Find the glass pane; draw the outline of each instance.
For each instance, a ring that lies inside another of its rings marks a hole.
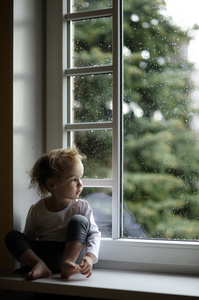
[[[105,75],[75,76],[77,77],[72,78],[73,94],[74,100],[72,105],[73,107],[73,123],[84,122],[93,122],[112,121],[112,75],[107,74]]]
[[[110,188],[86,188],[84,187],[81,197],[82,198],[87,200],[91,206],[93,210],[94,217],[97,224],[102,235],[102,237],[111,237],[112,235],[112,189]]]
[[[198,15],[196,11],[198,0],[183,1],[171,0],[162,1],[154,0],[138,1],[124,0],[124,41],[124,101],[123,105],[124,121],[124,224],[128,223],[128,231],[124,230],[123,235],[127,237],[137,237],[133,227],[136,223],[140,231],[140,237],[160,239],[187,240],[199,240],[199,134],[199,86],[198,82],[199,70],[199,58],[198,54],[199,36]]]
[[[73,0],[72,3],[72,12],[78,12],[92,10],[108,8],[111,8],[112,6],[112,0],[86,0],[88,1],[80,0]]]
[[[84,162],[84,168],[85,166],[84,174],[84,178],[103,179],[112,179],[112,131],[109,130],[105,131],[86,131],[74,132],[74,142],[79,149],[88,157]]]
[[[104,18],[90,19],[79,21],[72,22],[73,26],[73,31],[74,41],[73,39],[74,47],[74,55],[72,59],[72,67],[98,66],[107,65],[112,64],[112,17],[108,17]]]

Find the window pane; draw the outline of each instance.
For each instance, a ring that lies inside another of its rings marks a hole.
[[[142,231],[139,237],[191,240],[199,239],[199,144],[198,134],[199,130],[198,78],[199,74],[198,65],[198,43],[199,39],[198,28],[198,17],[194,10],[198,1],[165,1],[166,7],[163,1],[154,0],[138,1],[124,0],[124,128],[124,211],[126,210],[132,221],[128,225],[128,232],[123,232],[124,236],[136,237],[134,222]],[[124,224],[128,221],[124,213]]]
[[[77,76],[72,79],[73,92],[74,102],[73,100],[74,123],[83,122],[93,122],[112,121],[112,75],[107,74],[105,75],[78,76]]]
[[[95,220],[103,237],[111,237],[112,235],[112,189],[110,188],[86,188],[84,187],[81,197],[87,200],[91,206],[92,207]]]
[[[88,157],[84,162],[85,171],[84,176],[85,178],[102,179],[112,179],[112,131],[109,130],[105,131],[88,131],[74,132],[74,141],[76,145],[81,151],[83,153]]]
[[[108,8],[111,8],[112,6],[112,0],[86,0],[88,1],[80,0],[74,0],[72,6],[72,12],[78,12],[92,10]]]
[[[87,19],[89,20],[77,21],[73,22],[74,50],[74,56],[72,62],[72,66],[75,67],[96,66],[107,65],[112,64],[112,17],[105,17],[107,18]]]

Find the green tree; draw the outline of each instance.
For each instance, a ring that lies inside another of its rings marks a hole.
[[[161,13],[166,7],[165,1],[155,0],[123,0],[124,58],[124,101],[125,105],[124,124],[124,202],[136,218],[138,223],[142,224],[148,235],[154,238],[193,239],[199,239],[198,218],[199,202],[198,189],[199,174],[198,170],[199,154],[199,146],[195,134],[191,128],[191,123],[194,112],[192,108],[190,94],[194,87],[190,78],[193,70],[193,65],[187,60],[186,49],[190,40],[188,30],[184,31]],[[77,22],[75,26],[75,66],[107,64],[112,63],[112,42],[110,18],[92,20]],[[97,76],[85,79],[83,84],[80,77],[76,79],[75,99],[78,103],[75,112],[75,118],[80,121],[93,121],[106,121],[112,119],[110,86],[111,88],[111,77]],[[92,137],[86,132],[84,138],[77,134],[78,146],[89,156],[88,165],[92,163],[93,156],[99,155],[99,162],[96,167],[92,167],[89,176],[95,176],[96,169],[105,177],[110,175],[107,167],[108,161],[111,161],[111,151],[107,150],[111,145],[111,136],[109,132],[104,139],[102,134],[93,133]],[[86,1],[87,7],[98,8],[102,1],[90,1]],[[78,1],[80,11],[85,5],[85,1]],[[162,117],[158,122],[155,117],[157,114]],[[99,147],[100,151],[96,151],[96,142]],[[136,115],[139,110],[140,116]]]

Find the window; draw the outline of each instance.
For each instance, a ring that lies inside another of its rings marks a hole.
[[[198,243],[193,241],[171,241],[160,239],[152,235],[148,239],[148,232],[143,231],[143,236],[126,233],[124,229],[128,220],[128,213],[132,203],[126,200],[129,192],[124,185],[128,182],[129,152],[129,144],[132,143],[131,134],[136,138],[136,128],[140,130],[153,123],[137,124],[141,121],[147,121],[142,117],[147,103],[143,103],[146,96],[151,100],[149,94],[157,90],[157,78],[150,77],[151,83],[147,87],[145,77],[140,83],[137,79],[144,74],[149,65],[151,53],[144,43],[136,46],[136,42],[140,37],[132,41],[127,38],[128,27],[125,22],[127,6],[127,1],[123,0],[124,16],[122,12],[122,2],[117,0],[111,1],[61,1],[57,3],[47,3],[47,128],[47,149],[70,145],[73,140],[88,157],[85,167],[84,192],[84,197],[90,201],[94,211],[98,211],[100,223],[103,233],[102,245],[100,253],[100,266],[109,267],[117,267],[141,270],[198,273]],[[138,11],[133,11],[129,16],[136,34],[140,29],[138,25],[139,19]],[[160,119],[163,115],[157,104],[151,111],[149,120]],[[165,62],[164,57],[158,55],[158,60],[155,64],[160,74]],[[134,203],[133,210],[141,221],[138,211],[150,208]],[[158,31],[158,19],[152,16],[149,23]],[[144,18],[141,23],[145,33],[149,25]],[[149,150],[148,159],[153,164],[152,158],[153,148],[144,148]],[[134,3],[139,11],[140,1],[129,1],[130,5]],[[161,126],[160,140],[167,137]],[[144,172],[138,179],[146,180],[148,173]],[[134,224],[140,230],[145,225],[140,222]],[[126,87],[133,76],[133,84],[129,90]],[[135,100],[144,95],[140,106]],[[158,78],[158,91],[160,90],[162,77]],[[159,41],[159,48],[160,54],[163,41]],[[124,85],[122,85],[123,67],[125,71],[124,76]],[[122,14],[124,21],[122,34]],[[136,48],[140,51],[134,51],[132,45]],[[151,137],[151,144],[154,145],[154,141]],[[122,35],[124,39],[124,47],[122,43]],[[149,128],[145,130],[150,135]],[[134,125],[132,132],[130,126]],[[120,103],[123,98],[125,103]],[[124,55],[122,60],[122,51]],[[124,170],[124,176],[121,175]],[[151,87],[156,84],[155,88]]]

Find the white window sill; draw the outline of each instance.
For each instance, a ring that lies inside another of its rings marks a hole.
[[[190,275],[181,275],[139,272],[131,271],[100,269],[94,269],[92,277],[88,279],[79,274],[75,275],[68,280],[61,279],[57,273],[50,278],[39,279],[32,281],[24,280],[24,276],[20,275],[15,275],[12,271],[0,270],[0,290],[6,290],[13,291],[45,293],[49,294],[77,296],[102,299],[161,299],[172,299],[171,296],[175,296],[175,299],[181,299],[182,296],[189,297],[199,297],[199,277]]]

